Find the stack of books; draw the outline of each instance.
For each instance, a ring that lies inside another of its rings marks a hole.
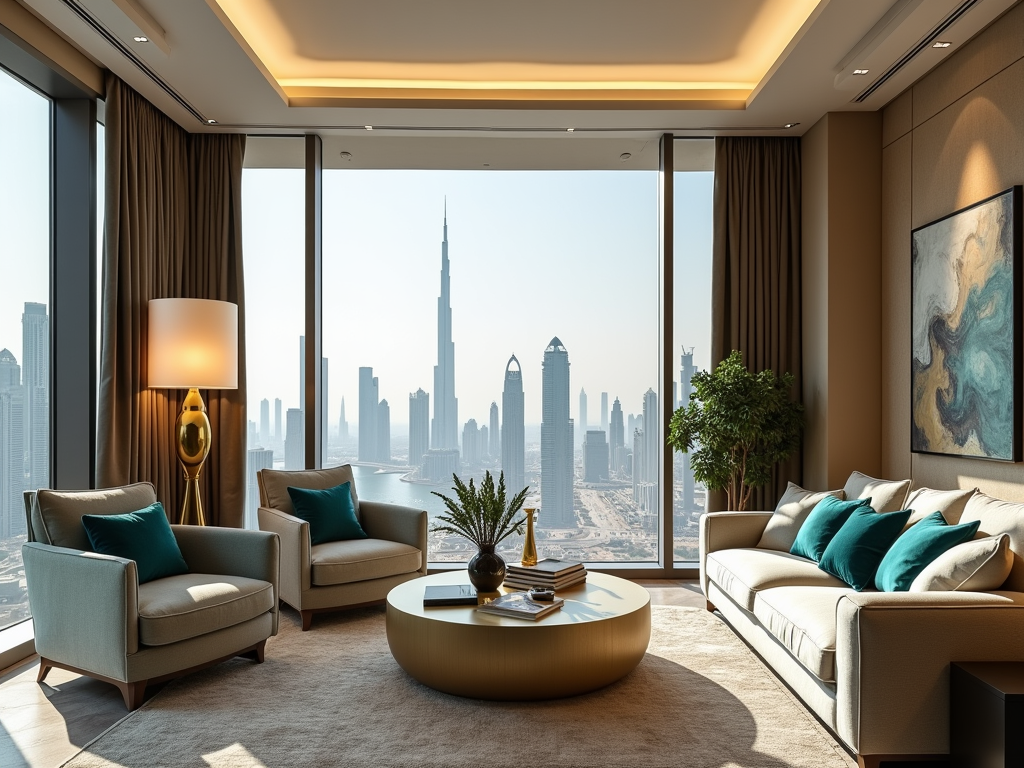
[[[502,616],[532,620],[536,620],[560,609],[564,601],[557,598],[550,602],[536,601],[530,599],[527,594],[520,592],[506,594],[478,606],[476,611]]]
[[[504,582],[504,586],[513,588],[528,589],[535,587],[542,587],[556,590],[561,590],[586,581],[586,571],[582,563],[578,562],[549,559],[540,560],[535,566],[508,565]]]

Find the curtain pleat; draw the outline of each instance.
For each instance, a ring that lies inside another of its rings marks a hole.
[[[742,351],[744,363],[752,371],[770,369],[777,375],[788,372],[795,376],[794,398],[802,398],[801,311],[801,184],[800,143],[798,138],[717,137],[716,146],[714,200],[712,366],[716,366],[734,350]],[[799,450],[791,459],[777,467],[769,484],[753,490],[748,509],[773,510],[789,481],[802,481],[802,454]],[[724,506],[724,494],[712,494],[707,506],[711,512]]]
[[[106,119],[106,180],[100,380],[97,420],[97,488],[142,481],[152,481],[173,523],[179,518],[185,482],[176,458],[173,428],[186,391],[147,389],[147,301],[157,298],[200,298],[227,301],[238,304],[239,344],[238,390],[203,390],[213,433],[212,448],[201,475],[204,507],[209,524],[237,527],[242,526],[245,484],[246,397],[243,281],[241,239],[241,178],[245,139],[242,135],[194,135],[186,132],[111,73],[107,78]]]

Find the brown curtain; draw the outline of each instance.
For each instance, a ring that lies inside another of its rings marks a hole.
[[[712,365],[717,365],[735,349],[742,352],[745,365],[752,371],[770,369],[778,375],[788,372],[795,376],[794,397],[802,397],[801,316],[801,179],[800,142],[799,138],[723,137],[716,138],[714,201]],[[802,475],[802,457],[799,451],[789,461],[777,468],[771,482],[753,491],[748,509],[773,510],[789,481],[800,482]],[[709,500],[709,509],[722,509],[725,494]]]
[[[185,390],[147,390],[147,301],[157,298],[201,298],[228,301],[238,305],[239,349],[238,390],[203,390],[213,433],[212,449],[201,474],[204,510],[211,525],[242,526],[245,488],[246,397],[241,217],[241,178],[245,136],[189,134],[115,76],[108,74],[106,90],[105,158],[106,172],[101,359],[97,430],[97,488],[142,481],[152,481],[173,523],[179,518],[185,483],[174,452],[173,427]]]

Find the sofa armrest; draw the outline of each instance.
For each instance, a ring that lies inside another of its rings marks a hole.
[[[311,546],[308,522],[279,510],[260,506],[257,512],[260,530],[275,533],[280,537],[280,595],[287,603],[295,608],[300,609],[302,592],[307,591],[311,588]]]
[[[191,572],[237,576],[266,581],[273,585],[274,597],[274,618],[273,635],[278,633],[278,600],[280,592],[280,541],[276,534],[268,532],[209,526],[172,525],[172,530],[186,562]]]
[[[393,504],[360,500],[360,513],[362,526],[370,537],[407,544],[420,550],[422,554],[421,572],[425,575],[427,567],[427,511]]]
[[[96,674],[118,680],[126,680],[127,656],[138,652],[138,588],[136,562],[128,559],[37,543],[25,543],[22,548],[31,611],[33,615],[36,651],[40,656]]]
[[[760,511],[752,512],[717,512],[701,514],[699,525],[699,563],[700,585],[706,597],[708,593],[708,580],[706,572],[706,556],[715,551],[739,548],[752,548],[757,545],[773,513]]]
[[[850,593],[837,603],[836,681],[837,689],[837,733],[860,754],[949,754],[949,666],[954,661],[1024,661],[1024,648],[1019,639],[1024,633],[1024,593],[929,592],[925,593]]]

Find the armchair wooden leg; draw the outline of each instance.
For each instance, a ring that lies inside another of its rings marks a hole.
[[[43,683],[49,672],[52,668],[52,664],[46,659],[40,656],[40,664],[37,679],[37,683]]]
[[[308,631],[311,627],[313,614],[313,610],[304,610],[300,612],[302,631]]]
[[[706,600],[706,610],[709,612],[715,612],[716,608],[712,602]]]
[[[143,703],[145,691],[148,681],[144,680],[133,682],[119,682],[115,683],[121,691],[126,707],[129,711],[134,711]]]
[[[238,655],[241,657],[251,659],[257,663],[262,664],[265,659],[265,647],[266,641],[264,640],[252,648]]]

